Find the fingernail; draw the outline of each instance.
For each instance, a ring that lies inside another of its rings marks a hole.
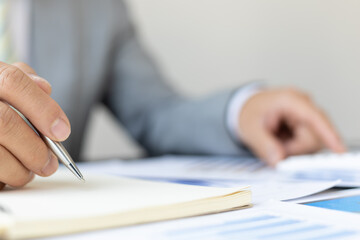
[[[58,161],[55,155],[49,150],[49,159],[47,163],[43,168],[41,171],[45,176],[49,176],[50,175],[56,171],[58,167]]]
[[[71,130],[70,128],[64,120],[60,118],[56,119],[58,120],[55,120],[51,127],[51,130],[53,134],[57,139],[58,140],[62,141],[66,139],[70,134]]]

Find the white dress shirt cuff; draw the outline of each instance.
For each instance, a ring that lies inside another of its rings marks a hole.
[[[232,137],[236,142],[241,143],[241,133],[239,127],[239,117],[242,109],[244,105],[252,96],[256,94],[262,90],[264,86],[262,83],[256,82],[251,82],[253,83],[249,83],[244,86],[239,88],[233,95],[229,102],[227,112],[227,122],[227,127]]]

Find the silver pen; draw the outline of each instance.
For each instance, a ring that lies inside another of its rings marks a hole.
[[[59,142],[54,141],[49,138],[45,136],[33,126],[31,122],[20,112],[15,108],[13,106],[9,105],[14,111],[16,111],[21,118],[39,135],[46,144],[58,158],[77,178],[83,181],[85,181],[85,180],[82,174],[69,154],[62,144]]]

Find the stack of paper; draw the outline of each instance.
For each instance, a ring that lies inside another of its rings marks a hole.
[[[258,203],[266,201],[270,199],[281,200],[287,200],[294,199],[310,195],[330,188],[338,184],[340,181],[320,181],[298,180],[280,175],[273,169],[266,166],[258,160],[253,158],[242,158],[217,156],[211,157],[206,156],[202,157],[188,156],[166,156],[158,158],[132,161],[111,160],[94,163],[85,163],[80,165],[82,169],[87,171],[98,172],[119,176],[137,177],[137,178],[160,181],[181,183],[185,184],[218,187],[222,187],[251,186],[253,197],[253,202]]]

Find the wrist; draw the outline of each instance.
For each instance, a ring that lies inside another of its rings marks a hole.
[[[244,106],[250,98],[260,92],[264,89],[264,85],[260,82],[251,82],[242,87],[235,91],[232,97],[229,102],[227,112],[227,126],[231,135],[231,136],[235,141],[240,142],[242,141],[242,136],[239,124],[239,118],[243,109]]]

